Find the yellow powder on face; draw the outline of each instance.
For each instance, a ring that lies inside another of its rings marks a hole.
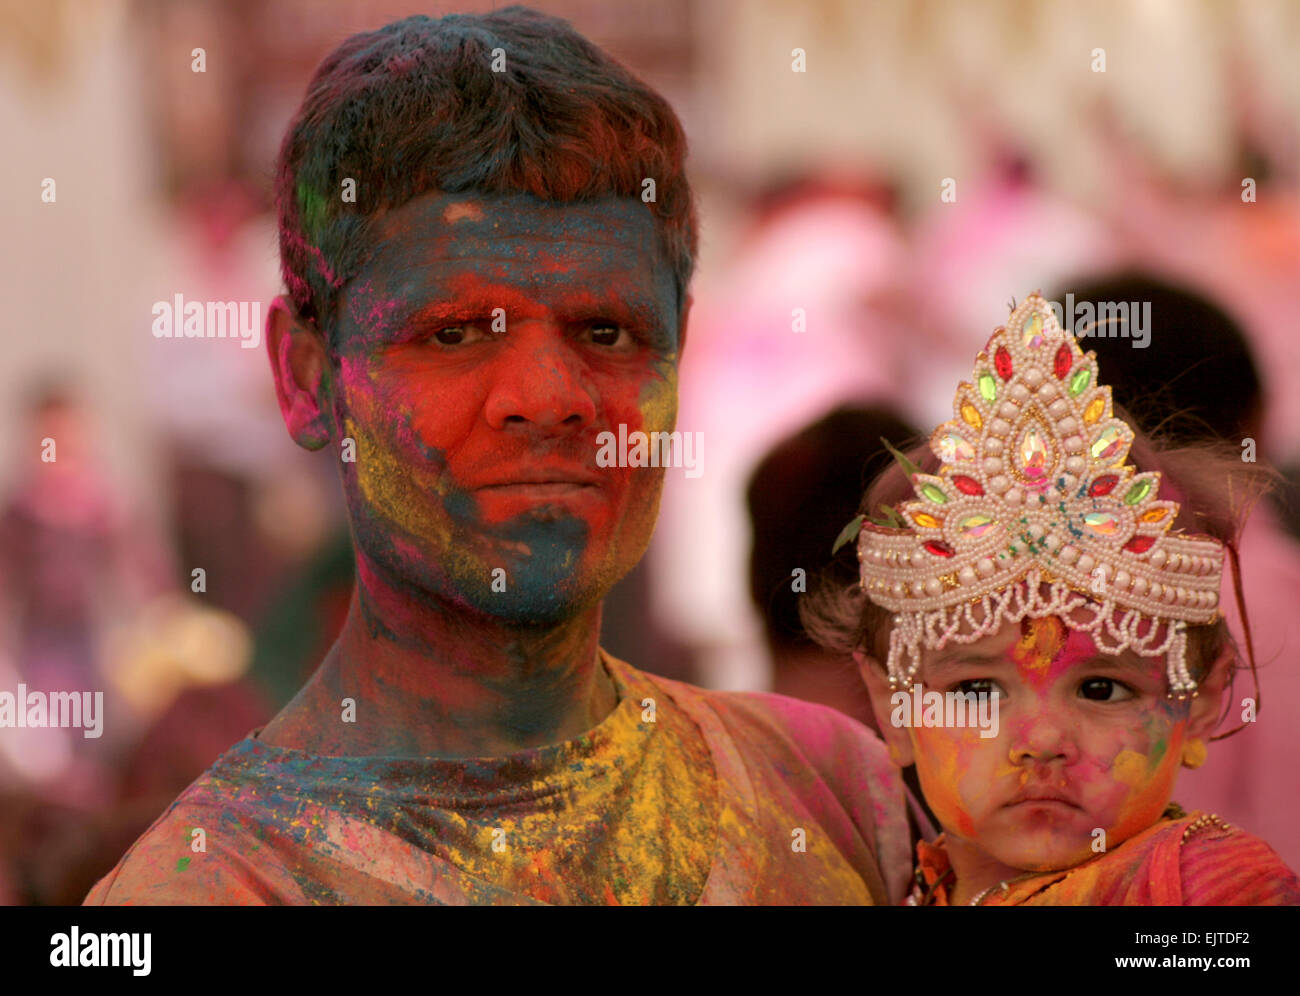
[[[975,830],[972,819],[962,800],[959,787],[960,776],[958,747],[938,731],[933,734],[925,728],[909,728],[919,778],[924,795],[941,824],[966,837],[973,837]]]
[[[1117,780],[1133,788],[1138,786],[1149,776],[1149,760],[1148,756],[1129,749],[1123,749],[1116,757],[1112,765],[1113,774]]]
[[[451,538],[450,524],[445,516],[429,515],[432,494],[441,494],[446,488],[437,478],[424,480],[423,487],[416,484],[422,472],[408,461],[403,460],[360,428],[350,413],[345,419],[345,431],[356,443],[356,480],[362,495],[368,504],[408,535],[423,536],[434,530],[438,538],[447,544]]]

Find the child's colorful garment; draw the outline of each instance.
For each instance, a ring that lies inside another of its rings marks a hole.
[[[1300,879],[1263,840],[1230,826],[1215,816],[1177,811],[1115,848],[1075,867],[1011,881],[978,897],[979,905],[1080,906],[1142,905],[1147,906],[1270,905],[1300,905]],[[933,844],[918,842],[916,883],[906,905],[948,905],[953,878],[941,835]]]
[[[885,904],[901,900],[907,886],[909,848],[901,785],[881,742],[864,727],[827,708],[766,694],[710,692],[642,673],[606,655],[604,662],[619,691],[619,705],[598,727],[573,741],[496,758],[467,759],[320,756],[265,744],[252,735],[236,745],[184,793],[87,897],[86,904],[767,904]],[[195,829],[203,830],[204,850],[194,851]]]

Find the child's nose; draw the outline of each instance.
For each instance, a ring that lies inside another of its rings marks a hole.
[[[1065,724],[1056,721],[1050,716],[1041,714],[1028,720],[1017,731],[1010,750],[1010,760],[1015,766],[1026,762],[1047,763],[1059,759],[1068,764],[1077,759],[1077,747]]]

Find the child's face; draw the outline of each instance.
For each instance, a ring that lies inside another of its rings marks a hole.
[[[995,861],[1020,870],[1052,870],[1072,866],[1095,855],[1094,840],[1101,840],[1108,850],[1155,822],[1168,803],[1180,762],[1190,703],[1168,700],[1164,658],[1143,658],[1130,651],[1116,658],[1098,653],[1090,635],[1069,629],[1056,618],[1013,623],[977,642],[925,653],[920,676],[926,691],[985,691],[1000,696],[998,735],[984,740],[976,728],[919,727],[907,729],[924,795],[949,835],[963,838]]]

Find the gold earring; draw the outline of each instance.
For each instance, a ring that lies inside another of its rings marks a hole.
[[[1204,741],[1198,738],[1194,738],[1184,743],[1181,762],[1184,767],[1191,769],[1200,768],[1206,761],[1208,752]]]

